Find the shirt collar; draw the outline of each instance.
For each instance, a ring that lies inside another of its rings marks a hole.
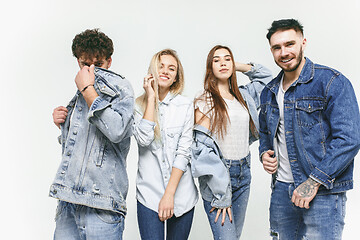
[[[172,93],[169,91],[166,96],[163,100],[163,101],[160,102],[160,104],[169,105],[169,104],[172,100],[173,99],[174,99],[176,95]]]

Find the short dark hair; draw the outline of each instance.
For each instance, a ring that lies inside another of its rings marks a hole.
[[[271,26],[268,30],[268,32],[266,36],[269,41],[270,41],[271,36],[276,32],[280,30],[287,30],[292,29],[296,31],[297,32],[301,32],[302,36],[303,34],[303,27],[301,23],[297,20],[293,19],[280,19],[282,20],[273,21]]]
[[[77,58],[83,57],[87,59],[92,59],[94,58],[101,59],[103,58],[108,59],[112,56],[113,52],[113,43],[111,39],[106,35],[98,29],[88,29],[78,34],[73,38],[72,49],[73,55]]]

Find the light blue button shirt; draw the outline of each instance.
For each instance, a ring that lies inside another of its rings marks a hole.
[[[136,179],[137,191],[137,199],[140,203],[154,211],[158,212],[158,206],[170,178],[172,167],[178,168],[184,172],[176,191],[174,201],[174,213],[177,218],[192,209],[195,205],[198,199],[198,193],[191,174],[190,167],[191,153],[190,147],[193,141],[192,132],[194,121],[194,111],[192,101],[185,97],[168,93],[164,100],[159,103],[159,119],[161,139],[155,139],[154,136],[155,123],[154,122],[143,119],[143,113],[137,105],[135,109],[135,122],[133,126],[133,133],[138,144],[138,150],[139,154],[137,180]]]

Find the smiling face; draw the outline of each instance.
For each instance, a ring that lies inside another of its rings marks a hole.
[[[291,29],[288,30],[283,30],[275,32],[271,37],[269,41],[272,53],[276,64],[286,72],[301,71],[302,67],[305,63],[305,59],[303,55],[303,52],[306,46],[306,40],[301,33]]]
[[[173,56],[169,55],[162,55],[160,58],[160,65],[158,71],[158,77],[159,75],[158,82],[159,88],[163,91],[169,91],[171,86],[176,80],[178,65],[176,60]]]
[[[229,51],[227,49],[221,48],[217,50],[216,50],[213,57],[212,66],[212,70],[214,75],[218,80],[222,81],[226,81],[230,78],[233,73],[233,61]]]

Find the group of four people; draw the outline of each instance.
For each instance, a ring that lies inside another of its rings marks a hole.
[[[283,71],[273,80],[269,70],[257,63],[243,64],[235,62],[232,52],[228,47],[218,45],[212,48],[207,56],[204,89],[198,93],[193,101],[181,95],[184,87],[184,74],[182,65],[175,51],[167,48],[155,54],[150,63],[148,73],[143,82],[144,94],[134,100],[131,84],[122,76],[107,70],[112,64],[113,42],[103,33],[97,30],[86,30],[74,38],[72,49],[80,68],[75,80],[78,91],[67,107],[57,107],[53,113],[54,122],[61,130],[62,160],[49,195],[60,200],[57,209],[54,239],[122,239],[124,220],[127,211],[125,201],[128,188],[126,161],[132,134],[138,143],[138,169],[136,183],[137,215],[141,239],[165,239],[164,228],[166,223],[166,239],[188,239],[198,194],[194,178],[198,178],[203,204],[215,239],[240,239],[250,192],[250,144],[260,138],[259,153],[264,169],[273,176],[270,212],[270,226],[272,239],[340,239],[344,224],[346,196],[345,192],[353,187],[352,181],[354,158],[360,146],[360,119],[358,106],[354,91],[349,80],[336,70],[313,63],[303,55],[306,44],[302,25],[295,19],[283,19],[272,23],[267,35],[275,62]],[[250,83],[244,86],[237,86],[236,71],[242,72],[249,77]]]

